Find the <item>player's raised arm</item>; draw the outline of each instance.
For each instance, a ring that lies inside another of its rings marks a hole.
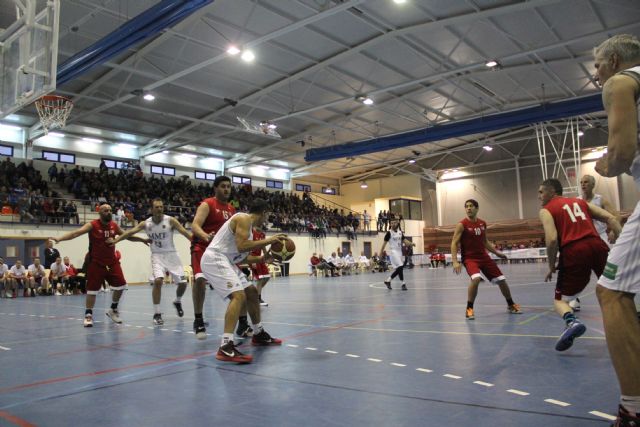
[[[51,236],[49,239],[57,243],[64,241],[71,240],[76,238],[83,234],[87,233],[91,230],[92,226],[90,222],[88,222],[78,229],[65,234],[57,238]]]

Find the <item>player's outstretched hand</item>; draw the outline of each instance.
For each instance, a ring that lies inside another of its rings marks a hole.
[[[284,244],[284,240],[288,238],[286,234],[282,233],[280,233],[273,236],[269,239],[270,241],[270,243],[275,243],[273,242],[279,241]]]
[[[507,255],[501,252],[499,252],[496,254],[499,258],[507,260],[506,259],[508,258]]]
[[[112,237],[105,239],[105,244],[109,246],[111,246],[115,245],[115,241],[114,238],[110,238]]]
[[[552,279],[553,275],[555,271],[555,269],[551,269],[547,274],[545,277],[545,282],[550,282]]]
[[[148,238],[146,239],[144,239],[143,242],[145,245],[150,246],[152,242],[152,239]]]
[[[57,238],[53,237],[49,237],[49,241],[50,240],[57,244],[58,242],[59,244],[59,240]]]
[[[461,272],[462,265],[458,262],[453,261],[453,270],[456,274],[460,274]]]
[[[617,240],[618,236],[612,229],[608,234],[608,240],[610,244],[615,244],[616,240]]]

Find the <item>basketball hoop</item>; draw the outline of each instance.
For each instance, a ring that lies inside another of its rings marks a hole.
[[[64,127],[73,107],[73,102],[68,98],[56,95],[45,95],[35,101],[35,103],[40,119],[45,135],[47,134],[49,130],[57,128],[60,129]]]

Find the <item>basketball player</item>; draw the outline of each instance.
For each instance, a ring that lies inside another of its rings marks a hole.
[[[392,219],[390,225],[390,230],[386,232],[380,253],[383,254],[388,243],[389,247],[388,254],[390,258],[393,272],[384,282],[387,288],[391,290],[391,282],[397,275],[401,281],[401,290],[406,291],[407,289],[403,274],[404,264],[404,258],[402,252],[402,245],[415,246],[415,243],[412,242],[404,237],[404,233],[399,229],[399,221],[396,219]]]
[[[513,301],[506,279],[494,261],[489,257],[487,250],[493,253],[500,258],[507,259],[506,255],[498,250],[491,244],[486,235],[487,223],[477,217],[479,206],[477,200],[469,199],[464,204],[467,217],[458,223],[455,229],[451,245],[453,269],[456,274],[460,274],[462,266],[457,259],[458,248],[461,248],[461,259],[471,280],[468,290],[468,299],[466,311],[466,320],[474,320],[474,302],[477,296],[479,284],[483,279],[482,275],[498,286],[508,305],[508,311],[512,314],[521,314],[520,306]]]
[[[161,288],[164,282],[165,274],[169,273],[177,284],[176,297],[173,303],[179,317],[184,315],[181,303],[181,298],[185,292],[187,285],[187,281],[184,274],[184,269],[173,242],[173,231],[176,230],[188,239],[192,240],[192,235],[174,218],[164,214],[164,205],[162,199],[156,197],[152,202],[152,216],[141,222],[115,239],[114,244],[136,234],[144,229],[151,243],[151,262],[153,281],[152,299],[154,307],[153,324],[158,325],[164,325],[160,309],[161,295]]]
[[[118,304],[122,294],[126,287],[126,282],[119,262],[116,258],[114,240],[116,236],[125,233],[112,219],[112,210],[110,205],[104,204],[99,207],[99,219],[88,222],[78,229],[57,238],[49,238],[56,243],[74,239],[89,232],[89,263],[86,271],[87,279],[87,286],[86,305],[84,321],[84,327],[93,327],[93,309],[97,295],[105,279],[113,291],[111,308],[106,314],[112,321],[118,324],[122,323],[118,310]],[[142,242],[149,245],[148,239],[143,239],[132,235],[128,240]]]
[[[270,275],[268,267],[266,263],[262,262],[263,263],[252,264],[251,269],[253,277],[256,281],[256,287],[258,294],[259,302],[261,306],[268,306],[268,303],[264,302],[261,296],[262,294],[262,289],[265,287],[271,276]],[[252,230],[252,237],[254,241],[264,240],[266,236],[263,230],[263,226],[255,225]],[[260,257],[263,253],[263,248],[259,248],[252,251],[249,255]]]
[[[598,281],[597,294],[601,308],[608,347],[621,389],[621,401],[615,427],[640,426],[640,363],[638,357],[640,353],[640,325],[638,321],[634,298],[636,293],[640,291],[640,203],[638,203],[625,225],[621,234],[610,252],[604,272]],[[633,177],[637,188],[640,189],[640,139],[638,135],[640,124],[640,41],[634,35],[618,35],[607,40],[594,49],[596,78],[603,87],[603,101],[607,115],[609,128],[607,154],[597,161],[595,169],[601,176],[614,177],[629,172]]]
[[[609,201],[601,195],[594,193],[596,182],[594,177],[587,174],[581,178],[580,182],[582,193],[578,197],[589,203],[606,210],[614,216],[617,214]],[[596,219],[592,219],[597,232],[604,242],[610,247],[608,234],[607,233],[607,224]],[[577,297],[569,302],[570,307],[575,311],[580,311],[580,299]]]
[[[216,355],[216,359],[230,362],[249,363],[253,360],[251,356],[242,354],[234,345],[234,329],[243,305],[246,304],[247,309],[253,323],[252,345],[280,345],[283,341],[271,337],[263,328],[260,317],[260,308],[257,289],[247,281],[246,277],[236,265],[246,258],[246,262],[251,263],[267,262],[265,257],[247,256],[249,252],[266,247],[272,243],[285,239],[286,235],[278,234],[267,239],[256,241],[252,240],[252,224],[263,224],[267,203],[264,199],[256,198],[251,203],[248,214],[244,213],[236,214],[220,228],[207,248],[201,259],[202,272],[207,280],[223,299],[229,299],[224,322],[224,332],[221,345]]]
[[[206,339],[206,330],[202,313],[206,291],[206,280],[201,268],[200,261],[207,247],[214,236],[226,221],[235,213],[235,209],[229,202],[231,190],[231,179],[226,176],[218,176],[213,183],[215,196],[203,200],[198,207],[192,225],[192,231],[193,235],[191,249],[192,261],[192,267],[195,280],[192,291],[195,318],[193,327],[197,339]]]
[[[555,292],[554,307],[557,313],[561,315],[567,327],[555,345],[556,351],[564,351],[571,347],[575,338],[579,337],[585,333],[587,327],[578,320],[568,302],[582,292],[590,281],[592,269],[598,278],[604,270],[609,249],[608,245],[599,236],[594,225],[594,220],[602,221],[612,229],[611,242],[615,241],[621,230],[621,226],[612,214],[594,205],[577,198],[562,197],[562,184],[556,179],[547,179],[541,183],[538,192],[538,199],[543,203],[539,214],[545,233],[545,238],[549,268],[545,281],[550,281],[556,270],[556,259],[559,251],[560,255],[557,269],[558,273]]]

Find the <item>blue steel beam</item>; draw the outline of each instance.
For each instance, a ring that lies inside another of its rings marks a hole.
[[[308,149],[305,155],[305,161],[310,162],[335,159],[362,155],[458,137],[520,126],[600,111],[604,109],[600,94],[588,96],[536,106],[523,109],[505,112],[482,117],[434,126],[404,133],[377,138],[359,142],[353,142],[325,147]]]
[[[214,0],[164,0],[136,16],[111,33],[70,58],[58,67],[57,84],[59,85],[71,80],[115,56],[123,51],[148,38],[155,36],[163,30],[174,25],[197,10],[213,2]]]

